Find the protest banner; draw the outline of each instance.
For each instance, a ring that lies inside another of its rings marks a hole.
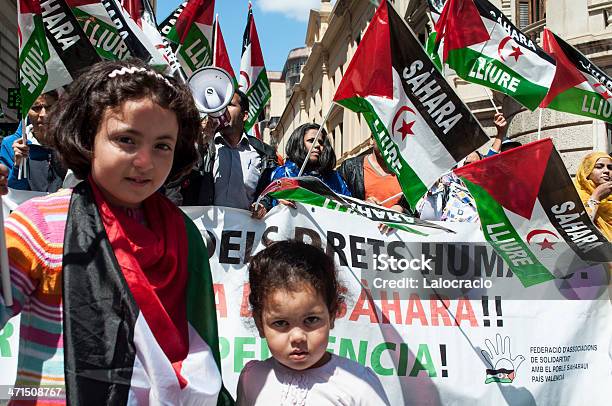
[[[375,252],[418,260],[424,252],[432,260],[409,264],[414,268],[431,266],[431,281],[436,280],[435,275],[470,274],[498,283],[502,280],[514,289],[527,290],[486,243],[477,224],[448,224],[457,234],[439,232],[426,237],[400,231],[389,236],[380,235],[376,223],[355,215],[343,214],[323,208],[298,206],[297,212],[280,206],[262,221],[251,220],[247,212],[209,208],[190,212],[199,228],[207,231],[217,303],[224,382],[233,391],[240,371],[250,359],[264,359],[270,356],[264,341],[259,338],[248,312],[248,292],[246,266],[249,258],[271,241],[294,238],[319,245],[333,255],[340,266],[341,279],[347,290],[347,304],[338,317],[329,342],[328,350],[362,363],[378,374],[393,404],[471,404],[476,401],[486,404],[522,404],[526,402],[552,404],[584,402],[602,402],[609,394],[609,357],[611,309],[607,300],[563,300],[581,289],[569,289],[556,300],[546,299],[536,300],[536,293],[552,286],[559,294],[571,279],[546,282],[533,288],[533,299],[508,300],[502,295],[488,295],[486,289],[476,289],[456,298],[440,300],[415,294],[402,298],[401,292],[380,300],[367,298],[374,293],[374,281],[364,277],[364,273],[373,267],[366,257]],[[423,283],[422,274],[413,270],[404,273]],[[590,279],[590,271],[574,275],[578,282]],[[606,282],[589,280],[587,291],[595,285],[606,286]]]
[[[340,271],[340,279],[346,289],[346,305],[341,308],[330,336],[328,350],[361,363],[378,374],[392,405],[415,404],[603,404],[610,396],[610,359],[608,355],[612,334],[612,308],[606,293],[607,281],[598,270],[583,270],[570,278],[553,280],[526,288],[486,242],[477,224],[444,223],[456,233],[429,229],[427,236],[399,231],[386,235],[379,233],[376,222],[358,215],[298,204],[297,210],[279,205],[262,220],[252,219],[247,211],[224,208],[183,208],[206,237],[213,276],[219,331],[224,384],[234,395],[240,371],[249,360],[269,358],[270,354],[265,342],[259,337],[249,313],[247,263],[252,256],[271,242],[286,239],[296,239],[320,246],[334,257]],[[395,288],[389,296],[380,286],[385,267],[396,268],[397,284],[409,284],[411,279],[422,288],[429,283],[430,291]],[[0,339],[0,350],[10,345],[10,352],[1,353],[0,368],[8,372],[17,354],[16,342]],[[460,293],[453,297],[441,294],[445,280],[453,283],[459,280],[472,282],[472,288],[454,289]],[[13,372],[1,376],[0,384],[11,384]],[[513,296],[511,291],[520,291],[530,295]],[[476,287],[478,281],[484,286],[490,281],[492,288]],[[14,319],[9,322],[14,330],[17,324]],[[505,285],[509,290],[501,289],[494,285]],[[7,326],[0,336],[7,336]],[[438,282],[440,289],[430,288]]]

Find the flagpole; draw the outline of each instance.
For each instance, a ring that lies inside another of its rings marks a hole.
[[[0,264],[1,270],[2,292],[5,307],[9,307],[13,305],[13,300],[11,288],[10,270],[8,260],[8,255],[6,243],[6,239],[4,225],[4,215],[3,211],[2,197],[0,196],[0,217]]]
[[[403,195],[403,192],[400,192],[378,203],[381,207],[382,206],[386,203],[394,199]]]
[[[26,161],[27,157],[23,157],[19,165],[18,177],[18,180],[20,180],[28,177]],[[27,136],[26,117],[22,118],[22,140],[24,145],[27,145]]]
[[[218,37],[217,39],[218,33],[218,20],[219,14],[217,13],[215,17],[215,21],[213,33],[213,39],[212,50],[213,48],[212,57],[212,66],[217,66],[216,56],[217,52],[217,43]]]
[[[483,85],[483,89],[484,88],[486,93],[494,108],[497,115],[500,112],[494,102],[492,95],[489,91],[488,87],[487,87]],[[488,34],[490,39],[497,26],[497,24],[494,24],[491,30]],[[486,45],[487,41],[485,41],[482,46],[479,52],[480,55],[484,49]]]
[[[321,123],[314,139],[305,158],[301,168],[298,174],[298,177],[302,175],[309,160],[309,157],[314,146],[317,142],[321,132],[333,108],[334,104],[333,102],[332,102],[324,118],[322,123]]]
[[[495,103],[491,93],[490,93],[488,88],[484,86],[483,87],[494,109],[496,114],[499,114],[499,111]]]
[[[539,108],[538,126],[537,136],[537,140],[540,140],[541,138],[542,117],[542,108]]]

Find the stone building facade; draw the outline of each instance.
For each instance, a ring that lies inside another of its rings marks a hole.
[[[322,0],[319,10],[311,10],[305,44],[311,50],[302,71],[300,82],[295,85],[285,108],[272,134],[275,143],[282,145],[296,127],[305,122],[321,122],[330,107],[333,96],[375,10],[375,2],[367,0],[337,0],[334,5],[328,0]],[[546,26],[577,48],[604,71],[612,73],[612,0],[489,0],[508,16],[526,33],[539,41],[541,31]],[[603,122],[579,116],[543,109],[540,137],[551,137],[566,162],[569,172],[573,174],[582,156],[594,149],[610,151],[609,129]],[[330,133],[339,161],[363,152],[367,148],[370,132],[366,121],[359,115],[334,104],[331,110],[326,127]],[[509,121],[508,137],[526,143],[537,139],[539,111],[530,112],[505,95],[493,92],[494,101]],[[449,73],[446,78],[479,120],[487,133],[493,135],[495,131],[492,121],[495,111],[484,87],[469,83]],[[433,27],[425,0],[394,0],[393,5],[422,42]]]
[[[13,123],[17,121],[17,110],[7,108],[8,94],[8,89],[17,87],[18,52],[17,31],[17,5],[16,1],[5,1],[0,9],[0,105],[5,116],[0,119],[0,123]]]

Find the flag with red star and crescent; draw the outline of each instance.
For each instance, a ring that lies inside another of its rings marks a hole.
[[[243,36],[242,50],[239,77],[238,79],[239,89],[246,94],[249,101],[249,110],[244,129],[247,133],[260,119],[260,117],[271,97],[271,89],[266,70],[263,55],[255,22],[251,3],[249,2],[247,18],[247,22]]]
[[[65,0],[17,0],[17,16],[18,28],[17,33],[19,45],[19,85],[21,101],[21,114],[25,117],[36,99],[39,95],[64,86],[73,81],[82,71],[100,60],[99,56]]]
[[[612,123],[612,78],[589,60],[581,53],[548,29],[544,29],[543,36],[543,48],[556,60],[557,68],[553,82],[547,96],[541,103],[542,107],[589,117]]]
[[[472,164],[454,170],[455,174],[461,178],[475,200],[484,235],[487,240],[526,287],[557,278],[561,278],[597,263],[607,263],[612,261],[612,250],[609,242],[591,221],[560,156],[550,139],[543,139]]]
[[[189,0],[184,7],[180,6],[173,14],[174,17],[164,22],[160,28],[165,37],[176,49],[176,56],[187,77],[191,76],[193,72],[202,67],[212,65],[212,41],[215,0]]]
[[[443,62],[454,70],[464,80],[482,85],[508,95],[531,110],[535,110],[546,95],[555,74],[555,61],[528,36],[522,32],[499,10],[486,0],[448,0],[436,25],[437,41],[444,40],[443,49]]]
[[[334,101],[349,109],[363,114],[388,166],[396,175],[409,204],[414,208],[419,200],[436,181],[466,156],[487,142],[488,138],[477,121],[436,68],[404,21],[387,1],[383,1],[376,12],[346,71],[334,97]]]

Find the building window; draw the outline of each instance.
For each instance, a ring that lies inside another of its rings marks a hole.
[[[522,29],[527,26],[541,20],[545,18],[546,12],[546,0],[519,0],[517,3],[517,22],[520,29]]]

